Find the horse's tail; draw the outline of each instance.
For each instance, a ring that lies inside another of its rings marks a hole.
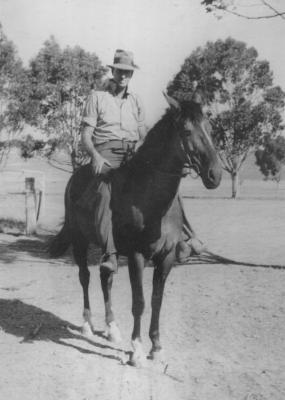
[[[58,234],[53,238],[52,239],[49,245],[49,251],[50,257],[55,258],[57,258],[63,255],[67,250],[71,243],[71,237],[69,228],[65,223],[62,228]]]
[[[71,179],[67,185],[65,192],[65,219],[64,224],[60,231],[57,235],[52,238],[49,244],[49,251],[50,257],[55,258],[57,258],[61,256],[66,252],[69,247],[71,243],[71,231],[68,214],[69,204],[69,192],[71,183]]]

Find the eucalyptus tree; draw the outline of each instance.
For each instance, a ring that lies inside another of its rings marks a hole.
[[[259,167],[266,180],[267,179],[275,180],[277,183],[281,180],[282,174],[282,170],[284,169],[285,159],[285,137],[280,135],[275,138],[267,137],[264,140],[264,145],[257,149],[255,153],[256,157],[256,163]]]
[[[22,86],[25,79],[25,75],[21,60],[18,55],[16,48],[13,42],[7,38],[0,22],[0,166],[3,165],[7,158],[12,143],[15,138],[16,134],[22,130],[24,126],[24,120],[19,110],[19,86]]]
[[[25,100],[22,105],[25,116],[28,123],[40,129],[53,144],[53,149],[63,148],[68,152],[73,169],[77,168],[81,161],[80,141],[79,136],[81,116],[83,106],[85,98],[89,91],[106,72],[99,59],[96,54],[88,52],[78,46],[61,49],[54,37],[50,37],[43,45],[36,56],[30,62],[27,73],[30,84],[30,90]]]
[[[203,0],[201,3],[205,8],[207,12],[211,12],[216,13],[219,18],[222,13],[228,13],[242,18],[254,20],[266,19],[270,19],[274,18],[279,17],[285,20],[285,7],[280,0],[224,0]]]
[[[237,197],[239,171],[250,152],[254,150],[263,143],[266,147],[265,137],[275,138],[283,129],[282,118],[285,94],[281,88],[273,85],[273,75],[268,61],[260,60],[256,49],[252,47],[247,47],[245,43],[229,38],[212,42],[208,42],[204,47],[200,47],[193,51],[183,64],[181,69],[170,83],[168,87],[168,93],[179,100],[193,96],[193,92],[199,89],[203,95],[204,103],[212,124],[214,140],[218,149],[223,168],[232,176],[232,198]]]

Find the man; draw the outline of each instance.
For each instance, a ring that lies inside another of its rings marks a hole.
[[[94,207],[96,232],[103,254],[100,266],[101,270],[107,270],[113,272],[117,272],[117,254],[113,239],[112,224],[112,212],[110,207],[111,193],[111,185],[108,176],[111,170],[119,167],[128,148],[137,148],[137,143],[143,141],[146,134],[144,110],[142,103],[138,95],[129,90],[129,83],[137,67],[134,62],[132,53],[124,50],[116,50],[113,65],[108,65],[112,71],[113,78],[106,82],[102,90],[92,91],[87,99],[82,120],[83,128],[81,133],[83,146],[91,158],[91,166],[94,175],[98,177],[93,190],[87,189],[96,200]],[[187,220],[186,222],[187,228],[183,238],[189,238],[195,235]],[[86,192],[78,204],[82,206],[86,205],[88,195]],[[179,247],[185,252],[185,246]]]
[[[137,67],[134,62],[132,53],[124,50],[116,50],[113,64],[108,66],[112,69],[113,78],[106,82],[102,90],[97,91],[93,90],[87,99],[82,120],[83,125],[82,136],[82,143],[84,148],[90,156],[93,174],[99,178],[96,197],[95,212],[95,220],[96,232],[103,254],[101,268],[116,272],[117,268],[117,261],[116,250],[113,239],[112,228],[112,215],[110,205],[111,194],[108,173],[112,169],[118,168],[122,161],[128,148],[134,148],[138,141],[143,141],[146,132],[143,106],[139,97],[134,93],[130,91],[128,86],[134,71]]]

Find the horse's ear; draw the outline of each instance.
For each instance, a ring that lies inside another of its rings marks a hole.
[[[179,102],[175,99],[170,96],[164,91],[163,90],[163,94],[166,99],[166,100],[171,107],[177,109],[175,110],[180,110],[181,108]]]

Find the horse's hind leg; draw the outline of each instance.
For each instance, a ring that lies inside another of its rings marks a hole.
[[[160,342],[159,321],[160,313],[162,302],[165,284],[168,275],[171,269],[174,262],[175,256],[175,252],[174,250],[166,256],[162,261],[156,261],[156,267],[153,274],[153,289],[151,302],[152,312],[150,328],[149,333],[150,338],[152,342],[152,347],[150,353],[150,359],[160,359],[162,347]]]
[[[103,293],[105,309],[105,315],[106,329],[105,334],[108,339],[109,340],[115,343],[119,343],[121,340],[121,335],[118,327],[115,321],[114,315],[112,309],[112,305],[111,292],[113,280],[113,272],[107,271],[104,269],[100,271],[101,286]]]
[[[134,319],[134,325],[132,335],[132,342],[133,352],[130,359],[130,364],[135,366],[140,367],[144,365],[146,361],[146,357],[142,347],[141,336],[141,317],[143,313],[145,304],[144,300],[143,289],[143,272],[145,264],[145,260],[142,254],[138,253],[133,254],[135,255],[130,256],[128,264],[129,268],[129,273],[132,291],[132,311]]]
[[[87,263],[88,241],[80,233],[74,237],[73,244],[73,252],[75,260],[79,268],[79,278],[83,291],[83,306],[84,304],[83,314],[84,322],[82,328],[82,333],[87,336],[91,336],[93,333],[93,328],[91,318],[91,312],[90,308],[88,288],[89,288],[90,274]]]

